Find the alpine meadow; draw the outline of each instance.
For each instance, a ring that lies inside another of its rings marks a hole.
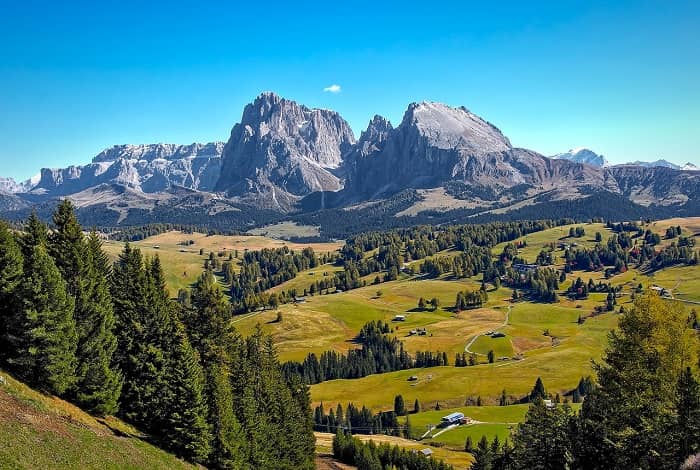
[[[248,4],[121,1],[118,5],[45,2],[7,5],[0,17],[0,139],[0,390],[0,469],[469,470],[700,470],[700,98],[697,83],[700,8],[696,2],[504,2],[494,5],[472,2]]]

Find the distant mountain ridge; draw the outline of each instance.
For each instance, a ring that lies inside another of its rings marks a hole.
[[[564,159],[578,163],[584,163],[601,168],[609,166],[610,164],[606,158],[602,155],[600,155],[587,148],[576,148],[563,153],[558,154],[550,157],[556,159]]]
[[[46,168],[42,169],[38,180],[29,187],[25,185],[20,192],[28,192],[50,196],[64,196],[74,194],[99,185],[108,184],[116,184],[148,193],[163,191],[173,186],[204,191],[211,191],[219,178],[223,145],[222,141],[205,144],[196,143],[187,145],[164,144],[116,145],[101,152],[93,158],[92,163],[59,169]]]
[[[459,208],[473,214],[502,214],[531,205],[548,204],[587,198],[594,194],[614,194],[642,207],[668,207],[686,211],[696,211],[700,174],[692,163],[682,167],[662,162],[610,165],[605,157],[583,147],[550,157],[514,146],[498,127],[465,108],[428,101],[410,103],[396,128],[385,118],[375,115],[357,141],[348,123],[336,111],[310,108],[267,91],[245,106],[239,123],[235,124],[226,143],[116,145],[100,152],[87,164],[58,169],[42,169],[40,177],[29,183],[17,183],[10,179],[0,179],[0,211],[9,212],[63,197],[72,197],[83,210],[107,211],[118,221],[164,221],[161,217],[199,220],[202,215],[216,216],[243,226],[252,226],[275,217],[296,217],[319,210],[342,208],[348,210],[392,200],[401,201],[395,213],[445,212]]]

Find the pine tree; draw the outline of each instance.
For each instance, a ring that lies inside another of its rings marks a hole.
[[[419,413],[421,408],[420,409],[420,404],[418,399],[416,398],[414,402],[414,406],[413,411],[415,413]]]
[[[472,453],[474,450],[474,448],[471,436],[467,436],[464,447],[464,451],[468,453]]]
[[[23,257],[15,238],[8,226],[0,220],[0,364],[11,355],[11,346],[16,343],[15,339],[21,331],[21,319],[18,289],[22,280],[23,272]]]
[[[405,406],[403,397],[400,394],[395,397],[394,404],[394,411],[398,416],[402,416],[406,414]]]
[[[529,395],[529,401],[534,401],[538,399],[545,399],[547,396],[545,388],[543,383],[540,377],[538,377],[534,386],[532,390]]]
[[[68,199],[64,199],[58,206],[53,215],[53,221],[55,228],[48,237],[48,250],[67,285],[68,293],[78,301],[76,307],[80,309],[79,300],[83,296],[84,268],[86,260],[86,247],[82,230],[74,213],[72,204]]]
[[[108,281],[109,273],[109,265],[100,240],[96,233],[92,232],[87,240],[84,259],[80,275],[81,279],[80,292],[76,299],[75,318],[78,335],[76,399],[79,404],[95,414],[103,415],[116,413],[122,386],[122,376],[113,362],[113,356],[117,346],[117,340],[114,333],[115,321]]]
[[[473,451],[472,454],[474,458],[474,462],[470,468],[472,470],[493,470],[493,460],[494,458],[486,436],[483,435],[477,446]]]
[[[183,331],[178,331],[174,340],[174,347],[170,354],[167,362],[165,378],[166,388],[160,392],[164,393],[165,404],[164,427],[160,429],[161,441],[166,446],[181,456],[196,462],[205,462],[211,451],[211,436],[207,422],[208,411],[204,395],[204,376],[195,351],[191,346]]]
[[[537,399],[529,408],[524,422],[520,424],[513,438],[514,447],[513,456],[518,468],[527,469],[553,470],[558,469],[570,468],[572,460],[571,454],[572,448],[568,432],[572,413],[568,405],[558,406],[552,409],[547,408],[542,399]]]
[[[210,465],[219,468],[243,468],[246,456],[246,437],[235,414],[233,405],[234,397],[230,382],[231,360],[229,350],[233,347],[232,338],[233,333],[227,325],[231,315],[231,308],[214,281],[213,274],[207,270],[198,280],[193,289],[189,305],[183,306],[182,317],[193,346],[198,350],[203,368],[206,373],[206,384],[205,393],[209,409],[208,422],[212,424],[212,452],[209,458]]]
[[[19,376],[44,391],[59,394],[66,392],[75,382],[77,337],[73,317],[74,302],[66,290],[66,286],[53,260],[49,255],[46,246],[46,228],[33,213],[28,222],[26,231],[21,241],[24,258],[24,275],[18,290],[22,303],[17,332],[10,344],[13,351],[8,361]]]

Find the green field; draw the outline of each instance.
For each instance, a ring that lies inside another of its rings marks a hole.
[[[456,450],[463,450],[467,437],[471,437],[474,446],[485,435],[490,441],[497,436],[501,442],[510,436],[520,422],[524,421],[529,405],[525,404],[520,405],[498,406],[467,406],[436,411],[427,411],[409,415],[408,418],[414,439],[420,439],[424,442],[439,443]],[[461,412],[467,417],[474,420],[474,424],[463,425],[447,430],[438,426],[427,432],[432,426],[437,426],[440,422],[440,418],[453,412]],[[572,408],[576,410],[580,409],[580,404],[572,404]]]

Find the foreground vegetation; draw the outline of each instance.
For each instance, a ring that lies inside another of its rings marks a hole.
[[[243,340],[231,326],[231,309],[209,270],[201,275],[186,303],[176,303],[170,299],[159,258],[144,258],[139,250],[127,245],[111,267],[96,234],[84,235],[67,200],[55,212],[51,231],[32,214],[22,233],[16,234],[0,223],[0,363],[22,380],[41,391],[65,398],[100,417],[115,413],[144,432],[153,442],[192,462],[225,468],[312,469],[314,448],[308,392],[300,380],[284,379],[271,340],[259,332]]]
[[[55,397],[37,392],[16,380],[0,369],[0,419],[3,423],[0,427],[0,458],[2,468],[23,469],[68,468],[95,469],[188,469],[194,466],[150,444],[141,438],[137,430],[115,418],[96,419],[79,408]]]

